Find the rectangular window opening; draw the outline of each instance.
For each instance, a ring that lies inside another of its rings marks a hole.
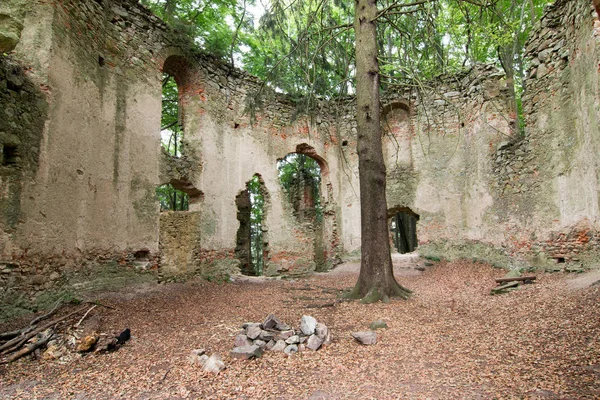
[[[13,145],[3,144],[5,145],[0,146],[0,157],[2,166],[12,166],[17,164],[19,160],[19,156],[17,146]]]

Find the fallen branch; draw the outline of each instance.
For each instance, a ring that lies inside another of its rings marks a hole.
[[[169,367],[163,376],[160,382],[162,383],[167,377],[167,376],[171,370],[171,367]]]
[[[57,310],[59,305],[62,303],[62,299],[59,299],[53,308],[47,313],[43,315],[37,317],[32,320],[28,325],[29,326],[17,330],[1,333],[0,334],[0,340],[4,340],[11,339],[15,337],[20,335],[25,334],[31,331],[37,323],[48,318],[54,314]]]
[[[3,341],[11,339],[22,334],[24,334],[34,329],[32,326],[29,326],[24,328],[17,330],[1,333],[0,334],[0,340]]]
[[[330,302],[332,303],[316,304],[310,304],[305,306],[305,308],[321,308],[334,307],[336,303],[334,302]]]
[[[93,305],[83,316],[74,326],[76,328],[78,327],[91,311],[97,307],[97,305]]]
[[[513,277],[497,278],[495,279],[496,283],[503,283],[515,281],[531,281],[536,280],[536,276],[523,276],[519,277]]]
[[[37,349],[42,347],[46,345],[54,335],[53,331],[48,334],[48,335],[33,343],[32,343],[19,351],[15,353],[7,359],[4,363],[10,363],[15,361],[20,358],[33,352]]]
[[[39,322],[48,318],[54,314],[57,310],[60,304],[62,304],[62,299],[59,299],[53,308],[47,313],[43,315],[39,316],[31,321],[29,325],[32,326],[36,325]]]
[[[65,316],[61,317],[42,326],[35,329],[27,334],[17,337],[1,346],[0,347],[1,354],[7,354],[17,349],[37,334],[77,314],[83,311],[87,306],[78,309]]]

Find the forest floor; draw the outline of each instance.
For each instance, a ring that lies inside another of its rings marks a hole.
[[[354,302],[338,302],[338,291],[354,286],[358,272],[358,264],[346,264],[331,272],[293,280],[248,279],[232,283],[220,284],[203,281],[157,285],[147,285],[102,295],[100,301],[117,309],[97,308],[93,311],[101,314],[104,330],[118,333],[128,326],[133,336],[119,351],[105,354],[69,355],[66,359],[50,361],[28,357],[0,367],[0,398],[97,399],[117,398],[130,399],[194,398],[199,399],[489,399],[517,398],[568,399],[600,398],[600,285],[568,284],[576,276],[563,274],[539,274],[536,282],[511,293],[495,296],[489,294],[495,279],[506,272],[481,263],[461,262],[439,262],[422,272],[399,267],[395,273],[401,283],[415,292],[411,299],[364,305]],[[333,343],[317,352],[306,351],[290,356],[280,352],[267,352],[259,359],[247,361],[232,359],[229,355],[235,335],[243,322],[261,322],[270,312],[289,325],[297,327],[302,315],[311,315],[331,328],[334,338]],[[207,373],[187,361],[188,354],[195,348],[206,348],[209,354],[219,352],[227,367],[218,375]],[[349,333],[367,329],[370,323],[381,318],[390,327],[377,331],[378,343],[371,346],[359,345]]]

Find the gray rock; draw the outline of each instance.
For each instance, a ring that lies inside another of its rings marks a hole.
[[[220,373],[224,368],[225,370],[225,365],[220,356],[218,353],[213,353],[206,361],[204,365],[203,370],[203,371],[210,372],[216,374]]]
[[[306,345],[307,348],[311,350],[316,351],[320,348],[323,343],[324,340],[319,337],[320,336],[315,335],[311,335],[308,339]]]
[[[258,323],[254,325],[248,326],[246,329],[246,335],[249,339],[253,340],[257,338],[258,338],[262,331]]]
[[[323,340],[328,333],[328,329],[326,325],[321,323],[317,323],[315,330],[315,334],[321,338]]]
[[[300,325],[300,329],[302,333],[308,336],[314,334],[317,323],[316,319],[314,317],[305,315],[301,319]]]
[[[273,339],[274,339],[275,335],[274,333],[268,331],[262,330],[258,338],[261,340],[268,342],[269,341]]]
[[[288,325],[284,323],[280,323],[274,328],[277,330],[282,331],[286,331],[291,329],[292,328]]]
[[[298,351],[298,346],[295,344],[290,344],[284,349],[284,353],[289,354],[297,353]]]
[[[275,315],[271,314],[270,313],[262,324],[262,328],[265,329],[275,329],[281,322]]]
[[[300,343],[300,337],[297,335],[295,335],[285,340],[285,343],[290,344],[296,344]]]
[[[327,345],[331,343],[332,340],[332,336],[331,332],[326,325],[322,324],[323,323],[318,323],[315,330],[315,334],[321,339],[323,340],[323,345]]]
[[[353,338],[357,340],[360,343],[364,345],[371,345],[376,344],[377,336],[376,332],[370,331],[363,331],[359,332],[355,332],[351,334]]]
[[[243,334],[240,334],[235,337],[234,346],[235,347],[241,347],[247,345],[251,345],[252,343],[248,338],[247,336]]]
[[[246,359],[258,358],[258,357],[262,356],[263,352],[262,348],[256,345],[246,346],[238,347],[234,348],[230,353],[233,358]]]
[[[388,328],[388,325],[382,320],[378,320],[374,321],[369,325],[369,329],[374,330],[380,329],[384,329]]]
[[[195,349],[190,352],[190,353],[188,357],[188,362],[189,360],[190,364],[197,365],[204,365],[205,361],[209,358],[208,357],[205,353],[205,349]]]
[[[278,340],[275,344],[271,349],[271,351],[283,351],[286,347],[287,345],[285,341],[283,340]]]
[[[295,335],[293,330],[286,330],[288,331],[283,331],[281,332],[276,336],[277,340],[285,340]]]
[[[264,348],[269,351],[272,350],[276,343],[274,340],[272,340],[268,342]]]
[[[256,340],[255,340],[253,344],[258,346],[262,348],[264,348],[266,345],[268,343],[262,340],[258,339]]]

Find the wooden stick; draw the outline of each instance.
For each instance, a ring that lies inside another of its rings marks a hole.
[[[171,367],[169,367],[165,373],[163,377],[160,382],[162,383],[167,377],[167,376],[171,370]]]
[[[6,343],[0,347],[1,354],[6,354],[14,350],[7,351],[6,349],[15,347],[19,347],[30,339],[38,333],[43,331],[48,328],[53,326],[83,311],[87,306],[78,309],[65,316],[61,317],[42,326],[37,328],[31,332],[25,335],[16,338]]]
[[[6,339],[10,339],[23,334],[30,332],[33,328],[33,326],[39,322],[48,318],[54,314],[63,300],[60,298],[52,309],[52,310],[45,314],[37,317],[30,321],[29,326],[16,330],[8,332],[0,333],[0,340]]]
[[[5,363],[10,363],[15,361],[20,358],[33,352],[37,349],[46,345],[54,335],[54,332],[52,332],[46,337],[41,339],[36,342],[29,345],[17,352],[7,359]]]
[[[93,305],[83,316],[74,326],[76,329],[81,323],[93,309],[97,307],[97,305]]]
[[[502,283],[514,281],[523,281],[532,280],[530,281],[536,280],[536,276],[524,276],[520,277],[516,277],[500,278],[495,279],[496,283]]]
[[[18,330],[2,333],[0,335],[0,340],[6,340],[11,339],[22,334],[26,333],[30,331],[35,328],[29,326]]]
[[[45,314],[33,319],[30,323],[31,324],[28,325],[33,326],[39,322],[48,318],[54,314],[58,308],[58,306],[62,303],[62,299],[59,299],[55,305],[52,310]]]

